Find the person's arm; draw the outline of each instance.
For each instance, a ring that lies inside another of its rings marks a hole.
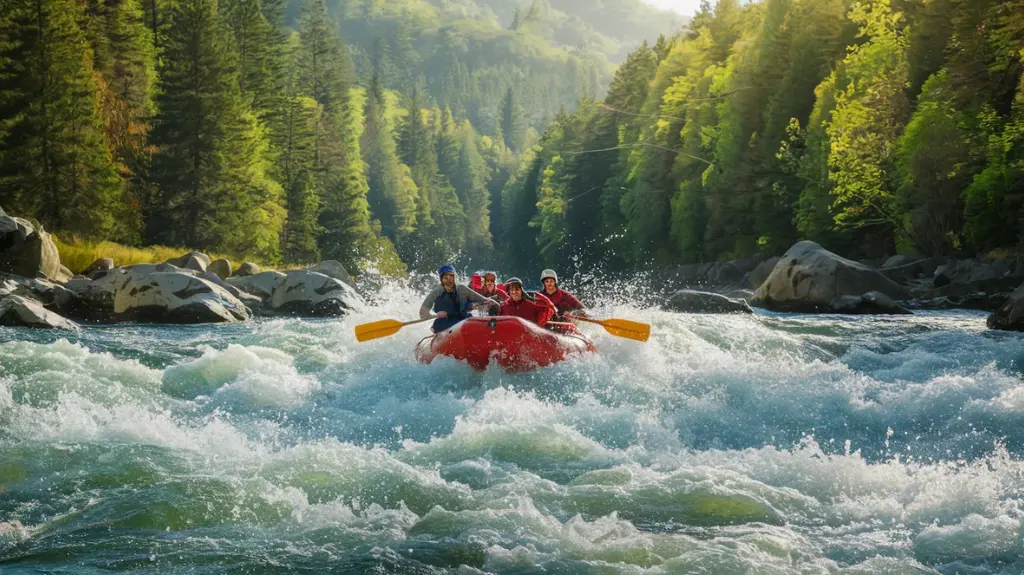
[[[572,294],[568,292],[563,292],[562,301],[562,311],[570,311],[583,310],[584,308],[583,304]]]
[[[536,308],[535,320],[538,325],[543,326],[549,322],[557,313],[557,309],[548,297],[547,297],[539,292],[536,295],[537,302],[536,303],[537,310]]]
[[[420,311],[420,319],[426,319],[431,317],[434,303],[439,295],[440,295],[439,290],[443,290],[443,287],[436,287],[428,293],[421,306]]]

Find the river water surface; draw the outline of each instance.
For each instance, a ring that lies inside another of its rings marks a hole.
[[[1024,337],[985,330],[984,315],[972,312],[928,312],[906,317],[684,315],[612,304],[596,314],[650,322],[654,334],[647,344],[614,338],[596,326],[586,326],[601,353],[526,374],[510,375],[494,369],[481,375],[447,358],[426,366],[415,363],[411,349],[428,331],[425,325],[407,327],[394,337],[356,344],[353,325],[385,318],[414,318],[421,295],[405,288],[387,287],[392,304],[367,306],[345,320],[262,320],[239,325],[182,327],[144,326],[88,327],[76,335],[0,328],[0,573],[595,573],[734,573],[979,574],[1024,572]]]

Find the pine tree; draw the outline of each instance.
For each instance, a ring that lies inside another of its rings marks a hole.
[[[517,102],[512,88],[510,86],[506,92],[501,104],[501,132],[503,136],[506,147],[516,152],[521,152],[524,144],[524,127],[522,119],[522,111]]]
[[[117,210],[123,196],[123,184],[116,171],[110,143],[105,132],[99,108],[99,91],[93,67],[92,51],[79,24],[84,18],[82,4],[69,0],[33,0],[4,5],[5,12],[0,18],[0,76],[4,80],[0,93],[0,197],[5,198],[5,207],[36,218],[49,228],[91,238],[105,238],[115,229]]]
[[[284,216],[281,186],[268,177],[268,142],[262,126],[248,108],[239,88],[237,58],[228,41],[230,33],[220,20],[215,0],[181,0],[170,15],[162,72],[163,90],[158,101],[159,114],[151,137],[156,150],[153,163],[153,178],[159,190],[157,204],[148,221],[150,239],[160,243],[186,246],[241,255],[253,255],[274,262],[279,256],[279,239]]]
[[[476,133],[469,122],[465,121],[461,129],[462,137],[456,174],[452,183],[461,198],[466,212],[466,234],[467,250],[472,258],[487,258],[494,246],[490,231],[490,220],[489,197],[486,186],[488,176],[485,163],[479,152]]]
[[[415,200],[418,192],[410,174],[409,168],[400,162],[391,128],[387,120],[383,89],[375,75],[367,97],[366,112],[366,130],[363,135],[362,144],[368,166],[367,179],[369,186],[368,198],[371,212],[380,222],[385,235],[398,243],[414,231],[416,224],[416,211]]]

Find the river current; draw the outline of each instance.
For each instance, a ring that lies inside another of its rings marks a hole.
[[[481,374],[444,357],[427,366],[416,363],[411,349],[429,330],[421,324],[373,342],[356,343],[353,326],[378,319],[413,319],[422,293],[389,284],[381,289],[388,303],[369,304],[342,320],[274,319],[232,325],[87,327],[74,334],[0,328],[0,573],[436,573],[983,574],[1024,572],[1024,336],[986,330],[984,315],[970,311],[922,312],[914,316],[686,315],[620,302],[596,309],[595,315],[649,322],[653,335],[646,344],[615,338],[596,326],[585,326],[601,353],[521,375],[491,369]]]

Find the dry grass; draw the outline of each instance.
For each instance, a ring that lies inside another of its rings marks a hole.
[[[107,241],[95,243],[76,241],[67,244],[55,236],[54,241],[59,251],[61,263],[67,267],[74,273],[80,273],[98,259],[105,258],[111,258],[116,266],[130,265],[142,263],[161,263],[189,252],[188,248],[176,248],[164,246],[131,247]],[[225,256],[209,254],[212,260],[218,259]]]

